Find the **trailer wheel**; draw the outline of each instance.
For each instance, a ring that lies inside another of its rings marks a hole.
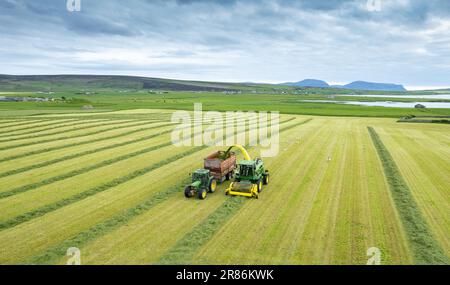
[[[202,189],[198,191],[198,197],[200,200],[204,200],[205,199],[207,195],[207,191],[204,189]]]
[[[190,185],[189,187],[188,185],[185,189],[184,193],[186,198],[190,198],[194,196],[193,190],[192,192]]]

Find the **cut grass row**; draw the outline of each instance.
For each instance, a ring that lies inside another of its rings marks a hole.
[[[68,160],[81,157],[87,155],[94,154],[101,151],[110,150],[119,147],[140,142],[151,139],[159,135],[159,136],[170,133],[172,130],[162,131],[158,134],[154,134],[147,136],[141,137],[127,141],[92,149],[85,151],[64,156],[60,156],[55,159],[51,159],[41,162],[36,162],[26,166],[2,172],[0,172],[0,178],[1,178],[24,172],[35,169],[40,168]],[[289,118],[291,119],[284,120],[279,123],[283,124],[289,122],[294,118]]]
[[[26,128],[26,130],[16,130],[10,131],[4,134],[0,135],[0,138],[8,138],[23,135],[33,134],[37,133],[44,132],[70,126],[78,125],[85,122],[83,122],[79,120],[75,120],[65,121],[56,120],[49,124],[41,127],[37,127],[31,126],[33,127]],[[106,122],[106,120],[92,120],[88,122]]]
[[[367,127],[380,159],[382,163],[385,175],[399,214],[409,241],[410,247],[414,257],[414,261],[418,264],[449,264],[450,260],[445,254],[439,244],[434,238],[414,198],[411,193],[409,188],[391,155],[384,145],[377,133],[372,127]]]
[[[366,165],[359,164],[361,158],[358,154],[365,154],[371,141],[366,131],[366,138],[359,129],[366,130],[365,126],[358,126],[358,132],[365,141],[360,147],[355,144],[353,123],[342,119],[322,119],[315,119],[315,133],[303,134],[300,138],[303,142],[288,149],[275,160],[275,165],[270,168],[279,171],[272,176],[270,188],[260,196],[264,198],[247,204],[214,235],[210,237],[210,241],[198,249],[191,261],[197,264],[363,264],[367,261],[366,251],[368,247],[377,246],[383,250],[383,263],[408,263],[409,255],[404,250],[400,224],[392,215],[394,207],[390,201],[387,189],[383,191],[383,178],[373,175],[368,177],[358,170]],[[373,195],[376,199],[369,205],[361,205],[365,200],[364,195]],[[393,254],[390,260],[385,260],[384,250]],[[382,202],[375,209],[371,208],[378,202]],[[229,242],[233,240],[233,245],[230,249]],[[351,149],[357,148],[357,154]],[[375,163],[378,161],[375,152]]]
[[[44,139],[45,140],[33,141],[29,142],[19,143],[18,144],[14,143],[13,144],[0,147],[0,151],[5,150],[10,150],[22,147],[51,142],[67,140],[92,136],[114,130],[125,129],[130,127],[147,125],[151,125],[160,122],[150,122],[152,123],[144,122],[137,122],[139,123],[132,122],[130,125],[130,122],[122,122],[120,123],[115,123],[119,126],[115,126],[103,129],[93,131],[88,133],[84,133],[73,135],[64,136],[60,137]]]
[[[71,123],[64,125],[57,125],[55,122],[50,129],[60,128],[61,129],[56,131],[50,132],[42,132],[41,133],[39,129],[35,129],[31,134],[26,134],[22,136],[22,134],[8,135],[4,138],[0,138],[0,144],[11,142],[20,143],[16,141],[23,140],[27,140],[27,142],[36,138],[47,137],[55,135],[69,133],[73,131],[89,129],[90,126],[95,127],[108,126],[117,124],[122,124],[132,122],[127,120],[117,121],[113,122],[109,121],[106,122],[101,120],[93,120],[86,122],[79,122]],[[77,128],[73,126],[82,126]]]
[[[112,140],[130,135],[141,132],[174,125],[172,123],[164,124],[142,128],[135,129],[131,130],[127,130],[118,134],[108,135],[110,136],[101,137],[85,141],[71,143],[55,146],[38,148],[38,149],[17,154],[11,156],[7,156],[0,158],[0,162],[4,162],[33,155],[45,153],[52,151],[59,150],[71,147],[100,142],[103,141]],[[127,126],[130,127],[132,126]]]
[[[38,182],[29,184],[0,193],[0,199],[2,199],[22,193],[28,191],[66,179],[103,167],[110,165],[114,163],[144,154],[150,152],[161,149],[161,148],[172,145],[171,141],[159,145],[153,146],[146,148],[110,159],[102,161],[98,163],[94,164],[81,168],[56,176],[51,177],[47,179],[42,180]],[[152,136],[156,138],[159,134]],[[0,230],[2,227],[0,224]]]
[[[100,163],[57,176],[52,177],[48,179],[31,184],[8,191],[1,194],[3,199],[15,195],[32,190],[36,189],[40,187],[52,184],[58,181],[64,180],[100,168],[126,159],[128,164],[130,158],[139,156],[145,153],[153,151],[172,144],[170,142],[155,147],[155,146],[132,153],[104,161]],[[27,217],[33,217],[38,214],[47,212],[48,209],[54,209],[54,204],[58,204],[60,202],[54,202],[51,207],[47,205],[35,210],[8,220],[0,224],[0,228],[8,228],[22,222],[27,220]],[[17,208],[17,206],[22,198],[20,196],[18,201],[12,201],[8,200],[7,204],[12,204],[16,205],[13,209],[15,212],[24,206]],[[59,187],[67,188],[74,183],[57,184],[50,188],[61,188]],[[96,176],[98,171],[106,171],[111,172],[111,170],[105,169],[97,171],[91,175]],[[86,191],[88,193],[97,193],[91,189]],[[49,187],[45,187],[47,192],[51,190]],[[3,217],[8,211],[4,210]],[[136,162],[142,161],[139,157]],[[153,170],[150,166],[149,171]],[[90,178],[84,177],[85,180]],[[138,169],[136,173],[140,173]],[[108,188],[100,188],[104,190]],[[61,190],[57,192],[61,194]],[[4,209],[7,205],[3,205]],[[113,173],[120,173],[116,171]],[[92,187],[96,189],[98,187]],[[37,191],[35,194],[39,194]],[[33,203],[34,206],[37,203]],[[116,181],[117,179],[112,180]],[[185,153],[189,153],[189,151]]]
[[[52,120],[45,119],[42,119],[38,120],[31,120],[19,121],[21,122],[16,121],[13,123],[9,123],[5,125],[2,126],[0,134],[6,133],[18,130],[27,130],[35,127],[39,127],[51,125]],[[59,121],[71,121],[76,119],[63,119]],[[26,126],[25,128],[21,128],[22,126]]]
[[[268,260],[268,256],[272,257],[271,263],[276,263],[278,253],[269,251],[273,239],[273,243],[282,242],[274,234],[282,235],[284,222],[278,219],[286,214],[287,205],[296,201],[294,197],[301,193],[291,188],[303,177],[300,173],[310,168],[312,163],[316,164],[320,162],[317,152],[310,151],[315,144],[319,147],[326,144],[333,145],[328,139],[323,125],[315,125],[303,133],[305,143],[299,144],[300,132],[290,139],[295,142],[283,148],[283,153],[268,165],[272,176],[271,183],[268,188],[263,190],[262,198],[245,206],[239,212],[233,219],[229,219],[222,228],[209,237],[209,241],[187,255],[189,262],[201,263],[228,264],[235,262],[242,264],[250,263],[261,264]],[[263,225],[267,227],[274,225],[270,232],[270,239],[261,234],[259,228]],[[178,263],[170,255],[161,259],[168,263]],[[283,180],[281,176],[283,172],[290,173],[291,177],[288,181]],[[235,226],[240,227],[240,232],[234,234],[227,231]],[[229,241],[233,241],[233,248],[225,250]],[[260,245],[265,248],[265,256],[261,256]],[[319,145],[316,140],[319,136],[325,139]],[[252,252],[246,252],[245,248],[253,248]],[[305,154],[301,149],[309,149]],[[244,222],[246,224],[245,229],[241,227]],[[239,254],[245,254],[245,257],[237,256]],[[293,222],[287,223],[293,227]],[[251,212],[257,210],[257,214]],[[210,241],[214,238],[216,242]],[[248,217],[258,217],[257,219]],[[291,251],[286,251],[285,254]]]
[[[58,163],[88,155],[97,153],[103,151],[113,149],[124,146],[141,142],[149,140],[155,137],[164,135],[172,132],[172,130],[168,130],[166,131],[162,131],[158,133],[118,143],[110,145],[103,146],[98,148],[91,149],[84,151],[60,157],[55,159],[44,161],[40,163],[29,165],[25,167],[19,168],[14,169],[0,173],[0,178],[6,177],[12,175],[44,167]]]
[[[58,124],[48,128],[44,129],[36,129],[32,131],[24,133],[20,133],[16,135],[8,135],[4,138],[0,139],[0,143],[14,141],[31,139],[67,133],[80,130],[84,130],[97,127],[114,125],[130,121],[109,121],[105,122],[104,120],[93,120],[88,122],[81,122],[79,121],[74,123],[64,124],[62,125]],[[52,132],[46,132],[49,130],[54,130],[59,128],[60,130]],[[75,128],[69,128],[67,127],[80,126]],[[32,133],[34,135],[28,135]]]
[[[35,218],[39,217],[73,203],[77,202],[86,198],[124,183],[161,167],[198,151],[205,147],[196,147],[180,154],[175,155],[159,162],[133,172],[121,177],[109,181],[85,191],[72,196],[47,205],[35,210],[18,216],[9,220],[0,223],[0,231],[6,229],[10,228]]]
[[[122,208],[126,208],[129,204],[138,202],[137,198],[148,196],[148,193],[154,192],[158,190],[158,186],[164,186],[180,179],[178,174],[175,176],[170,173],[178,173],[187,171],[187,169],[192,169],[192,164],[199,164],[195,157],[202,156],[210,152],[209,148],[205,148],[201,153],[193,153],[196,154],[177,161],[176,164],[167,165],[157,171],[150,174],[141,176],[133,180],[133,182],[117,186],[103,194],[98,194],[80,203],[73,204],[69,207],[65,207],[60,211],[54,212],[44,219],[38,219],[6,231],[0,234],[0,240],[4,241],[13,236],[21,236],[20,232],[38,229],[43,230],[47,233],[45,241],[41,239],[30,241],[35,245],[26,247],[19,246],[10,250],[8,256],[5,256],[4,262],[11,263],[16,263],[18,260],[30,255],[34,252],[43,251],[48,247],[50,242],[54,245],[58,240],[63,241],[70,231],[74,233],[97,223],[98,219],[110,213],[112,210],[117,211]],[[70,221],[64,220],[61,215],[65,213],[72,213]],[[75,209],[82,209],[86,210],[83,215],[74,213]],[[101,204],[93,207],[88,205],[95,205],[102,200]],[[148,189],[148,185],[153,185],[149,188]],[[99,211],[100,207],[104,210]],[[66,223],[61,225],[60,222]],[[170,172],[166,171],[170,168]]]
[[[193,262],[193,257],[202,246],[209,241],[214,234],[230,219],[244,206],[248,199],[240,197],[229,197],[213,212],[200,221],[192,230],[184,235],[176,244],[160,257],[156,263],[161,264],[189,264]],[[283,128],[279,131],[287,131],[300,125],[300,123],[296,125]],[[232,239],[234,244],[234,240],[238,240],[239,243],[242,237]],[[312,120],[308,119],[301,124],[304,124]],[[254,220],[247,217],[247,221]],[[272,175],[276,174],[276,170]],[[265,164],[267,168],[269,165]],[[264,189],[269,191],[271,189]]]
[[[36,255],[25,261],[24,264],[36,264],[40,265],[45,264],[54,264],[64,256],[68,248],[77,245],[77,247],[81,247],[90,242],[110,231],[111,231],[125,224],[137,216],[151,209],[169,198],[180,191],[180,189],[190,180],[186,179],[177,184],[151,196],[150,198],[134,207],[127,209],[112,217],[86,230],[81,232],[70,238],[48,249],[41,254]]]
[[[82,249],[84,256],[84,262],[91,264],[147,264],[157,262],[159,257],[164,254],[166,250],[175,245],[177,241],[182,239],[189,243],[192,239],[189,237],[182,238],[186,232],[201,236],[204,229],[200,225],[206,220],[208,224],[207,228],[210,232],[237,209],[239,205],[231,205],[223,206],[223,202],[231,197],[225,197],[222,191],[226,185],[222,185],[214,195],[208,196],[207,201],[198,203],[194,200],[185,201],[182,197],[181,191],[178,196],[171,199],[156,209],[148,212],[135,219],[129,224],[117,230],[107,234]],[[215,214],[207,219],[205,217],[214,212],[219,207],[226,207],[227,213],[221,211],[220,218],[214,218],[218,215]],[[290,140],[283,135],[282,147],[284,148],[284,140]],[[185,249],[190,246],[182,242],[181,244]],[[169,234],[161,236],[159,232],[165,232]],[[199,228],[193,232],[189,230],[195,227]],[[132,258],[128,253],[132,252]],[[256,151],[250,150],[251,154]],[[286,127],[281,130],[286,131]]]
[[[412,194],[424,216],[433,234],[449,257],[450,253],[450,238],[448,234],[450,231],[450,216],[448,215],[450,202],[450,192],[448,191],[450,183],[450,163],[450,148],[444,143],[448,140],[443,136],[437,136],[436,131],[430,131],[424,126],[418,126],[417,128],[409,130],[402,130],[397,126],[377,128],[380,137],[392,156],[410,189]]]

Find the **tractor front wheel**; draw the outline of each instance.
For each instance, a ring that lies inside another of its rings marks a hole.
[[[204,189],[202,189],[198,191],[198,197],[200,200],[204,200],[205,199],[207,195],[207,191]]]
[[[194,192],[191,188],[190,186],[187,186],[185,189],[184,193],[186,198],[190,198],[194,196]]]

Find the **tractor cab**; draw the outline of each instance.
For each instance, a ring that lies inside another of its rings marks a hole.
[[[200,185],[206,188],[208,184],[210,176],[210,171],[206,169],[197,169],[192,175],[192,182],[200,182]]]
[[[240,161],[238,165],[238,172],[236,175],[236,180],[249,180],[254,177],[255,169],[256,171],[256,166],[255,161],[250,160],[242,160],[244,161]]]

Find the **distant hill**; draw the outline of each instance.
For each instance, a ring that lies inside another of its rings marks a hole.
[[[329,88],[336,88],[358,90],[383,91],[407,91],[402,85],[386,83],[378,83],[361,81],[357,81],[344,85],[330,85],[326,82],[322,80],[312,79],[307,79],[297,82],[293,82],[283,83],[282,85],[301,87]]]
[[[292,86],[305,87],[327,88],[330,87],[328,83],[322,80],[312,79],[307,79],[297,82],[291,82],[283,83],[282,85]]]
[[[312,89],[317,88],[316,92],[325,92],[325,88],[328,93],[337,92],[346,92],[346,89],[359,90],[360,92],[369,91],[391,92],[398,91],[407,91],[402,85],[356,81],[346,85],[340,86],[331,86],[325,81],[314,79],[306,79],[301,81],[281,84],[249,83],[236,83],[214,82],[180,80],[157,78],[133,76],[109,75],[0,75],[0,91],[29,91],[33,92],[42,91],[65,91],[70,90],[77,91],[126,90],[152,90],[185,91],[220,92],[234,91],[277,92],[279,90],[288,88],[308,88]]]
[[[356,81],[349,84],[344,85],[341,87],[348,89],[366,90],[383,91],[408,91],[402,85],[386,83],[377,83],[361,81]]]

